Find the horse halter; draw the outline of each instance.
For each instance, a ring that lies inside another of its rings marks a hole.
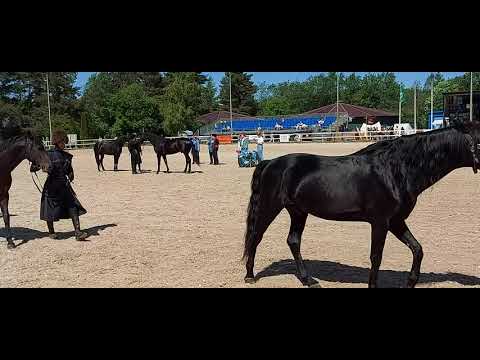
[[[478,165],[480,165],[480,162],[478,156],[478,151],[480,148],[480,144],[476,143],[475,142],[470,134],[465,134],[465,136],[469,144],[470,148],[470,152],[472,153],[473,161],[473,165],[472,167],[475,174],[478,172]]]

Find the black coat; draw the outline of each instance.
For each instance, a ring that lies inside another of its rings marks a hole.
[[[73,208],[77,208],[79,216],[87,212],[80,203],[70,184],[74,179],[74,174],[72,166],[72,155],[57,148],[47,152],[51,162],[51,166],[48,170],[48,177],[45,183],[42,195],[41,203],[40,216],[41,220],[48,221],[57,221],[61,219],[70,219],[69,209]]]
[[[130,152],[131,156],[132,164],[141,164],[142,162],[141,155],[142,151],[141,146],[141,142],[137,139],[133,139],[128,142],[128,148]]]

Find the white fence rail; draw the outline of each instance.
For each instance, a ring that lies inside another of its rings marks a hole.
[[[398,131],[370,131],[366,133],[360,132],[326,132],[308,133],[304,132],[280,133],[265,133],[264,136],[265,142],[270,143],[288,143],[292,142],[296,143],[309,142],[318,142],[322,143],[329,142],[373,142],[396,138],[405,135],[410,135],[402,131],[400,134]],[[94,144],[100,139],[83,139],[66,145],[66,149],[72,149],[93,148]],[[199,139],[202,144],[207,144],[209,136],[198,136]],[[232,135],[233,143],[238,142],[239,135]],[[44,140],[44,143],[47,148],[51,148],[50,140]],[[429,130],[417,130],[418,134]],[[149,145],[149,141],[144,144]],[[111,139],[101,139],[104,140],[113,140]],[[249,136],[253,139],[255,137]]]

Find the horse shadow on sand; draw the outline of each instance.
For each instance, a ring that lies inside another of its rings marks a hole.
[[[11,228],[13,235],[14,241],[22,241],[16,244],[17,247],[25,244],[33,240],[48,238],[49,233],[36,230],[28,228],[18,227],[13,227]],[[101,231],[105,230],[108,228],[117,226],[117,224],[108,224],[104,225],[101,225],[81,230],[84,231],[88,234],[87,241],[89,241],[89,238],[93,236],[99,236]],[[57,232],[58,240],[64,240],[71,239],[75,237],[74,231],[70,231],[68,232]],[[5,229],[0,229],[0,238],[6,238],[6,233]]]
[[[368,284],[370,268],[346,265],[336,262],[313,260],[304,260],[306,266],[311,275],[317,280],[328,282],[336,282],[354,284]],[[466,286],[471,286],[480,285],[480,278],[475,276],[456,273],[431,273],[421,273],[418,284],[426,284],[446,282],[454,282]],[[297,276],[295,261],[288,259],[275,262],[268,266],[257,274],[254,278],[258,281],[261,278],[288,274]],[[378,287],[392,288],[405,287],[409,273],[408,271],[380,270],[378,277]]]

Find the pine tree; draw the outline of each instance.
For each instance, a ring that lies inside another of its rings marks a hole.
[[[232,91],[232,111],[240,113],[248,114],[253,116],[257,114],[258,109],[258,105],[255,99],[255,95],[257,88],[251,79],[252,75],[242,72],[234,72],[230,73],[226,72],[224,77],[221,81],[219,99],[221,104],[220,107],[223,110],[229,111],[230,107],[230,75],[231,73]]]

